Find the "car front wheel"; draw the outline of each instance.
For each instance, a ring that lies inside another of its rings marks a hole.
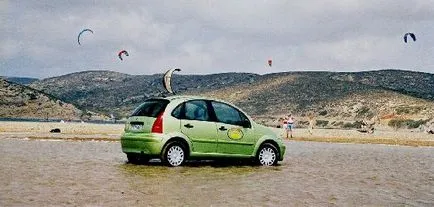
[[[278,151],[275,146],[269,143],[265,143],[260,147],[256,157],[257,161],[260,165],[267,166],[272,166],[277,164],[278,158]]]
[[[165,148],[164,153],[162,159],[163,162],[172,167],[174,167],[179,166],[183,164],[186,158],[186,154],[184,146],[178,142],[175,141],[168,144]]]

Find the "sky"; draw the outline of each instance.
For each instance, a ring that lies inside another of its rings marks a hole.
[[[0,76],[14,76],[44,78],[57,76],[87,70],[107,70],[136,75],[140,74],[147,75],[162,73],[171,68],[182,68],[180,74],[207,74],[229,72],[245,72],[261,74],[292,71],[336,71],[345,72],[387,69],[401,69],[434,73],[434,0],[291,0],[140,0],[121,1],[117,0],[34,0],[18,1],[0,0]],[[416,35],[417,40],[404,43],[403,35],[409,31]],[[117,57],[120,50],[128,50],[129,56],[122,61]],[[95,33],[84,32],[80,37],[81,45],[77,42],[78,33],[87,27]],[[268,66],[267,59],[272,59],[274,65]]]

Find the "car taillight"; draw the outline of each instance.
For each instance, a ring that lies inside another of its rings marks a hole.
[[[154,133],[163,133],[163,120],[162,115],[163,117],[163,112],[161,112],[157,117],[153,124],[151,132]]]

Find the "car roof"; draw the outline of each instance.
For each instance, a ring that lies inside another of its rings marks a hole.
[[[173,96],[161,97],[153,97],[149,99],[163,99],[171,101],[178,100],[193,100],[198,99],[209,100],[220,101],[218,102],[229,103],[226,101],[210,97],[199,96],[191,95],[171,95]]]
[[[219,99],[208,97],[201,96],[187,95],[171,95],[173,96],[161,97],[153,97],[149,99],[161,99],[171,101],[169,102],[176,101],[180,101],[195,100],[199,99],[204,100],[209,100],[216,101],[231,105],[232,106],[243,112],[246,116],[250,116],[242,110],[242,109],[231,103],[230,102]]]

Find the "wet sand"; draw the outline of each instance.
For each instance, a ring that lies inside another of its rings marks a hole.
[[[372,134],[366,133],[362,133],[354,129],[315,129],[313,134],[309,134],[307,129],[295,129],[293,133],[293,138],[290,140],[301,141],[329,142],[332,143],[348,143],[371,144],[405,145],[406,146],[434,146],[434,135],[423,132],[418,131],[406,130],[400,130],[396,131],[392,129],[388,128],[382,128],[377,130]],[[275,132],[283,137],[285,137],[283,129],[272,128]]]
[[[134,165],[126,163],[126,157],[121,151],[120,142],[92,141],[69,141],[25,140],[14,138],[1,138],[0,146],[0,206],[226,206],[434,206],[434,148],[380,145],[342,144],[296,141],[285,141],[287,151],[284,161],[277,167],[263,167],[212,162],[194,162],[178,168],[168,168],[156,161],[148,165]]]

